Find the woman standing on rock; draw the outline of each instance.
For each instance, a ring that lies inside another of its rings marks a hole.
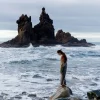
[[[65,87],[66,85],[66,79],[65,79],[67,67],[67,57],[63,51],[62,50],[58,50],[57,52],[59,56],[60,55],[61,56],[61,60],[59,61],[61,61],[60,70],[61,75],[61,79],[60,83],[62,87]]]

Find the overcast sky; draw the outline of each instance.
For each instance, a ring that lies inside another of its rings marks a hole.
[[[32,16],[32,20],[33,26],[37,24],[39,21],[39,17],[41,12],[41,8],[44,7],[46,8],[46,11],[49,15],[52,20],[53,18],[55,30],[62,29],[65,31],[74,32],[100,32],[100,0],[0,0],[0,29],[5,30],[16,30],[17,28],[16,20],[18,19],[21,14],[28,14],[28,16]]]

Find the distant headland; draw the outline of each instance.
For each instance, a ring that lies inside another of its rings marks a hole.
[[[32,28],[31,16],[27,17],[29,16],[22,14],[16,22],[18,25],[18,35],[14,38],[13,39],[8,41],[1,44],[0,43],[0,47],[28,47],[31,42],[33,46],[37,46],[41,45],[48,46],[60,45],[65,46],[82,46],[86,47],[93,46],[93,44],[92,43],[88,43],[86,40],[86,39],[79,40],[71,35],[69,32],[63,32],[63,30],[62,29],[58,30],[55,37],[55,30],[53,25],[53,21],[46,12],[44,7],[43,6],[42,11],[39,18],[39,23],[33,27]]]

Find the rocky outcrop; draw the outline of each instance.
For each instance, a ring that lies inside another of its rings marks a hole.
[[[67,43],[70,39],[71,41],[71,35],[68,31],[67,33],[63,32],[63,30],[58,30],[58,32],[56,34],[56,40],[60,43]]]
[[[33,46],[37,46],[41,45],[48,46],[53,46],[59,44],[65,46],[83,46],[87,47],[88,46],[92,46],[92,44],[91,43],[87,43],[86,39],[79,40],[76,38],[72,36],[71,35],[69,32],[64,32],[61,30],[58,31],[55,37],[54,31],[55,33],[55,30],[53,25],[53,21],[46,12],[44,7],[43,9],[42,7],[42,11],[39,18],[39,23],[32,28],[31,16],[29,17],[26,15],[22,14],[16,22],[18,25],[18,35],[14,38],[13,39],[8,41],[1,44],[0,43],[0,47],[28,47],[31,42]]]
[[[31,16],[29,17],[26,15],[22,14],[16,22],[18,25],[18,35],[13,39],[8,41],[1,44],[0,46],[7,47],[25,47],[29,46],[30,42],[30,36],[32,33],[32,27]]]
[[[61,43],[69,43],[67,42],[74,43],[87,43],[86,39],[79,40],[76,38],[72,36],[71,35],[69,32],[63,32],[63,30],[58,30],[58,32],[56,34],[56,40]]]
[[[100,100],[100,89],[96,90],[94,90],[87,92],[87,96],[89,100]]]
[[[45,8],[42,8],[42,11],[40,16],[39,19],[40,22],[36,25],[35,25],[33,29],[33,33],[31,37],[32,42],[33,46],[35,44],[49,44],[56,43],[55,39],[54,32],[53,20],[51,19],[50,18],[48,14],[46,13]]]
[[[56,41],[60,43],[64,46],[85,46],[86,47],[94,45],[92,44],[87,42],[86,39],[83,39],[79,40],[73,36],[70,36],[72,35],[68,32],[63,32],[63,30],[58,30],[58,32],[56,34]]]
[[[65,99],[64,98],[70,97],[71,94],[72,96],[72,92],[70,88],[68,87],[59,87],[54,95],[50,97],[50,100],[56,100],[61,98]]]

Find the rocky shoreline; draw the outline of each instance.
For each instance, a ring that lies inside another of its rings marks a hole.
[[[27,47],[31,44],[30,43],[34,46],[45,45],[43,46],[48,46],[52,45],[50,46],[60,45],[68,47],[73,47],[71,46],[79,47],[83,47],[81,46],[86,47],[92,46],[95,44],[89,43],[87,42],[86,39],[79,40],[71,35],[69,32],[62,32],[64,31],[60,29],[56,34],[56,37],[55,35],[55,31],[53,23],[53,21],[46,12],[44,7],[43,9],[42,7],[42,11],[39,18],[39,23],[33,27],[32,26],[31,16],[27,17],[29,16],[22,14],[16,22],[18,25],[18,30],[17,28],[18,34],[15,38],[12,38],[14,39],[8,41],[1,44],[0,43],[0,47],[6,47],[4,48],[13,47]]]

